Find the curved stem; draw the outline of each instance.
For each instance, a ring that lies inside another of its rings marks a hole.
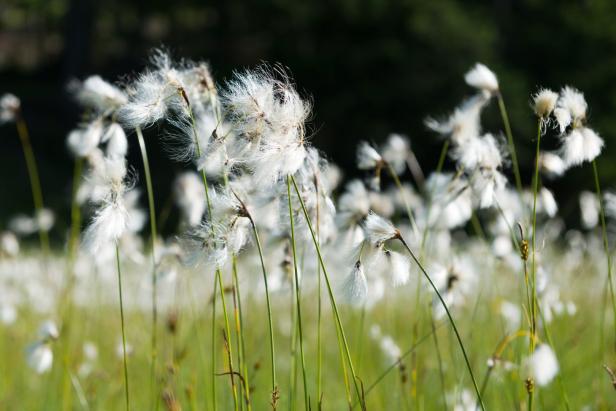
[[[23,151],[29,176],[33,200],[34,206],[37,214],[42,212],[44,208],[43,195],[36,160],[32,147],[27,126],[21,114],[19,114],[16,119],[16,125]],[[47,231],[39,229],[39,239],[41,247],[45,257],[49,256],[50,250],[49,237]]]
[[[120,308],[121,328],[122,337],[123,357],[124,376],[125,390],[125,396],[126,410],[129,411],[130,409],[129,385],[128,372],[127,361],[126,340],[125,327],[124,312],[123,303],[122,282],[121,267],[119,251],[119,247],[116,242],[115,252],[116,250],[116,258],[117,272],[118,284],[119,304]]]
[[[520,173],[516,150],[511,129],[508,115],[502,94],[499,90],[497,96],[499,108],[504,125],[508,141],[509,149],[511,155],[513,166],[514,176],[518,193],[522,194],[522,185]]]
[[[156,393],[156,375],[157,353],[157,288],[156,267],[157,263],[156,252],[157,230],[156,217],[153,188],[149,161],[146,146],[141,128],[138,125],[135,129],[137,136],[144,168],[150,220],[151,255],[152,259],[151,288],[151,312],[152,316],[151,333],[151,362],[150,371],[152,399],[156,405],[158,402],[158,396]]]
[[[290,229],[293,259],[294,271],[294,282],[296,307],[297,311],[298,326],[299,336],[300,358],[302,370],[304,397],[304,402],[305,408],[307,411],[309,406],[308,401],[308,395],[306,374],[303,341],[303,334],[301,310],[301,299],[297,258],[293,212],[291,197],[291,185],[290,176],[287,176],[287,187],[288,205]]]
[[[266,300],[268,316],[268,320],[270,343],[271,376],[272,394],[277,392],[275,357],[275,346],[273,326],[273,320],[270,297],[266,267],[264,261],[263,251],[256,225],[251,216],[249,218],[253,232],[260,260],[264,284],[266,296]]]
[[[609,290],[612,301],[612,305],[615,319],[616,319],[616,300],[615,295],[612,278],[612,272],[611,255],[609,249],[609,242],[607,234],[607,228],[605,216],[605,213],[598,172],[596,164],[596,160],[592,160],[592,165],[596,189],[598,201],[600,206],[600,217],[601,221],[603,245],[606,256]],[[615,321],[615,328],[616,326],[616,320]]]
[[[455,322],[452,317],[448,307],[437,288],[429,276],[424,268],[401,235],[398,235],[397,239],[401,242],[404,247],[418,266],[433,289],[444,309],[451,324],[461,350],[468,370],[477,396],[477,399],[483,411],[485,407],[471,366],[463,343]]]
[[[320,265],[323,271],[323,275],[325,280],[336,324],[339,330],[345,353],[346,358],[350,368],[356,394],[363,408],[365,408],[363,396],[358,384],[357,377],[351,356],[348,344],[335,299],[330,281],[320,249],[319,243],[316,239],[315,233],[308,213],[300,193],[299,188],[293,176],[289,176],[292,182],[310,232],[312,237],[316,252],[318,256]]]

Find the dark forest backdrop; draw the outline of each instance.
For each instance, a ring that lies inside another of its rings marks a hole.
[[[478,60],[497,72],[510,113],[525,181],[529,184],[535,121],[529,106],[529,94],[540,86],[557,88],[568,83],[584,91],[590,104],[591,124],[605,139],[608,147],[599,161],[605,187],[616,185],[616,23],[616,2],[609,0],[584,0],[561,2],[532,0],[454,1],[373,0],[369,1],[344,0],[312,1],[274,0],[252,1],[228,0],[217,1],[41,0],[3,0],[0,4],[0,92],[11,92],[20,96],[41,170],[46,204],[59,212],[59,220],[67,220],[72,162],[63,144],[66,134],[78,122],[80,113],[65,89],[69,80],[97,73],[110,80],[143,69],[150,48],[165,44],[175,56],[208,60],[220,84],[237,68],[278,61],[288,67],[299,87],[314,99],[313,141],[350,175],[354,173],[355,145],[361,138],[377,142],[393,131],[409,135],[420,162],[426,169],[434,168],[441,145],[421,123],[426,114],[446,114],[470,91],[461,80],[464,72]],[[12,124],[0,127],[0,227],[4,226],[9,216],[29,208],[31,200],[27,176],[19,142]],[[576,218],[577,192],[583,187],[593,187],[588,168],[571,170],[564,181],[551,184],[569,218]],[[169,185],[180,165],[173,164],[152,144],[153,176],[162,205],[168,194]],[[502,129],[495,105],[483,116],[486,128],[494,131]],[[135,149],[130,160],[139,169],[140,162]]]

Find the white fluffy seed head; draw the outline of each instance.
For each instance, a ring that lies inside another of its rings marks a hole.
[[[124,92],[117,87],[107,82],[97,75],[93,75],[86,79],[77,90],[76,95],[77,99],[83,106],[94,109],[100,112],[114,111],[123,105],[127,103],[128,99]]]
[[[542,172],[547,176],[552,178],[562,176],[566,170],[567,166],[562,158],[558,154],[550,152],[541,152],[539,160],[539,164]]]
[[[603,139],[591,129],[587,127],[575,128],[562,138],[562,145],[560,149],[560,154],[565,163],[568,167],[579,165],[585,162],[591,162],[600,154],[604,145]]]
[[[202,179],[194,172],[186,172],[179,175],[176,179],[173,186],[174,190],[174,197],[177,205],[180,210],[184,223],[191,227],[199,226],[206,208],[205,195],[205,191]]]
[[[574,127],[579,127],[586,118],[588,106],[583,93],[573,87],[567,86],[561,90],[557,106],[569,112]]]
[[[104,129],[102,121],[103,120],[97,119],[84,126],[70,132],[67,138],[66,142],[70,152],[77,158],[82,158],[88,156],[91,152],[97,148],[100,143],[103,136]]]
[[[364,273],[363,264],[358,260],[355,264],[350,274],[345,279],[340,288],[343,295],[344,295],[346,302],[354,306],[359,307],[365,303],[368,291],[367,281]]]
[[[533,97],[533,106],[535,114],[539,117],[544,119],[550,116],[556,106],[558,95],[557,93],[551,90],[547,89],[540,89]]]
[[[364,141],[361,141],[358,146],[357,153],[357,167],[361,170],[370,170],[375,168],[383,162],[383,159],[376,149],[374,148],[368,143]]]
[[[114,122],[107,129],[101,140],[103,142],[107,142],[106,151],[106,156],[109,158],[115,158],[122,159],[127,156],[128,148],[128,142],[127,137],[123,129],[119,124]]]
[[[476,63],[476,65],[467,72],[464,77],[466,83],[470,86],[486,92],[493,93],[497,92],[499,90],[499,86],[497,78],[495,74],[486,66],[480,63]]]
[[[367,239],[375,246],[380,247],[385,242],[392,239],[397,238],[400,234],[399,230],[388,220],[372,212],[370,212],[364,222],[364,229]]]
[[[388,250],[385,253],[389,264],[388,268],[392,283],[396,287],[406,284],[408,282],[410,275],[410,271],[411,265],[409,259],[397,252]]]
[[[411,146],[408,137],[396,133],[390,134],[386,142],[381,151],[383,158],[393,169],[398,175],[402,174],[406,167],[406,163],[409,157],[411,150]]]

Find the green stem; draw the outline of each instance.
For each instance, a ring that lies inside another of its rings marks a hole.
[[[532,278],[531,291],[532,289],[531,312],[531,321],[532,329],[530,345],[531,353],[534,352],[536,332],[536,308],[537,304],[536,281],[536,211],[539,182],[539,163],[541,134],[541,118],[539,118],[537,125],[537,138],[535,158],[535,165],[533,189],[533,199],[532,222],[532,267],[531,272]],[[534,390],[529,393],[532,398]]]
[[[405,206],[406,212],[409,219],[415,235],[419,236],[419,229],[416,223],[414,218],[409,204],[404,191],[402,184],[391,165],[388,163],[386,163],[386,166],[390,175],[399,191]]]
[[[263,251],[258,232],[258,230],[252,216],[249,217],[259,256],[264,284],[265,289],[269,331],[270,343],[271,378],[272,390],[272,395],[274,395],[277,391],[276,371],[275,360],[275,344],[273,326],[273,320],[270,295],[267,274],[267,270],[265,265]]]
[[[237,297],[237,303],[239,312],[238,316],[239,330],[238,332],[239,336],[238,340],[239,342],[239,346],[238,350],[241,355],[241,361],[239,365],[240,369],[240,372],[243,372],[246,405],[249,411],[252,409],[250,399],[250,387],[248,375],[248,370],[245,351],[244,326],[243,312],[242,309],[241,296],[239,283],[237,265],[237,259],[236,255],[233,255],[232,267],[233,279],[235,284],[234,286]]]
[[[508,115],[502,94],[499,90],[497,96],[499,108],[507,137],[508,141],[509,149],[511,155],[513,166],[514,176],[518,193],[522,194],[522,185],[517,155]]]
[[[302,324],[300,292],[297,257],[293,211],[291,199],[291,183],[290,176],[287,176],[287,184],[288,204],[290,228],[292,250],[294,270],[294,284],[296,299],[296,304],[298,324],[299,336],[300,358],[302,370],[305,409],[308,410],[308,395],[304,353],[303,342],[303,331]]]
[[[27,126],[21,114],[16,117],[16,125],[23,151],[29,176],[33,200],[34,206],[38,216],[43,211],[44,207],[43,196],[36,160],[32,147]],[[50,247],[48,233],[44,230],[39,230],[39,239],[42,250],[46,259],[50,253]]]
[[[151,286],[151,311],[152,315],[151,334],[151,354],[150,377],[152,399],[156,405],[158,402],[158,396],[156,393],[156,375],[157,353],[157,290],[156,267],[157,262],[156,257],[156,248],[157,234],[156,215],[153,188],[149,161],[145,141],[141,129],[138,125],[135,129],[137,136],[144,168],[150,220],[151,253],[152,261]]]
[[[455,322],[452,317],[448,307],[437,288],[423,266],[416,257],[402,236],[398,235],[398,239],[418,266],[430,284],[437,296],[445,311],[453,329],[464,358],[468,370],[477,396],[477,398],[482,410],[486,410],[473,373],[466,351]]]
[[[606,254],[607,271],[608,275],[609,290],[612,301],[612,305],[615,319],[616,319],[616,300],[615,295],[612,278],[612,274],[611,255],[609,249],[609,243],[607,233],[607,229],[604,206],[602,197],[598,171],[596,164],[596,160],[592,160],[592,165],[596,189],[598,201],[600,206],[600,213],[604,251]],[[615,328],[616,326],[616,320],[615,321]]]
[[[126,410],[129,411],[130,409],[129,384],[127,363],[126,340],[124,312],[123,303],[122,282],[121,267],[120,260],[119,247],[116,242],[116,260],[118,280],[119,305],[120,307],[121,330],[122,336],[123,358],[124,375],[125,391],[125,396]]]
[[[299,188],[293,176],[289,176],[292,182],[297,196],[300,202],[301,207],[314,243],[315,249],[319,259],[329,296],[336,324],[340,332],[340,336],[342,341],[347,361],[351,372],[355,390],[359,400],[362,404],[362,408],[366,408],[363,402],[363,396],[358,384],[357,377],[351,356],[348,344],[335,299],[330,281],[319,246],[310,218],[300,193]]]

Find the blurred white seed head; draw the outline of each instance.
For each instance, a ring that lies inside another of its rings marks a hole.
[[[470,86],[489,93],[492,94],[499,90],[499,86],[497,78],[495,74],[486,66],[480,63],[476,63],[476,65],[465,74],[464,79],[466,83]]]
[[[36,373],[41,374],[47,373],[51,370],[53,363],[53,352],[48,342],[42,342],[38,341],[30,345],[26,350],[26,359],[28,364]]]
[[[546,386],[552,381],[559,371],[559,365],[555,354],[549,345],[545,344],[540,344],[535,349],[535,350],[527,360],[526,365],[529,374],[537,385],[542,386]]]
[[[409,259],[397,252],[388,250],[385,253],[388,263],[388,268],[391,279],[393,286],[397,287],[405,284],[409,281],[411,265]]]
[[[572,122],[574,129],[582,125],[586,118],[588,106],[584,96],[580,91],[570,86],[567,86],[561,89],[559,99],[557,104],[558,108],[566,110],[570,115],[570,122]],[[566,114],[564,119],[566,119]]]
[[[563,175],[567,168],[567,167],[564,161],[558,154],[550,152],[541,152],[540,155],[539,162],[540,168],[543,174],[550,178],[558,177]]]
[[[574,128],[569,134],[562,137],[562,145],[560,149],[560,153],[566,165],[570,167],[579,165],[585,162],[590,162],[600,155],[604,144],[603,139],[591,129],[587,127]]]
[[[123,129],[119,124],[114,122],[115,123],[110,124],[107,129],[100,142],[106,143],[106,156],[109,158],[116,158],[120,159],[126,157],[128,150],[128,142],[127,137]]]
[[[356,307],[360,307],[365,303],[368,292],[368,286],[362,263],[358,260],[355,264],[351,272],[342,283],[340,288],[346,302]]]
[[[175,201],[181,213],[183,222],[190,227],[194,227],[200,224],[206,208],[204,183],[195,172],[186,172],[178,175],[173,185]]]
[[[97,75],[94,75],[87,78],[76,90],[76,98],[83,106],[94,109],[100,112],[111,112],[116,110],[123,105],[127,103],[127,98],[124,92],[117,87],[107,82]]]
[[[14,257],[18,255],[20,250],[20,246],[19,241],[17,237],[13,232],[9,231],[2,231],[0,234],[0,256]]]
[[[70,151],[75,157],[82,158],[88,156],[91,152],[97,148],[100,143],[103,136],[104,129],[102,119],[97,119],[81,127],[70,132],[67,137],[66,144]]]
[[[11,122],[15,121],[16,117],[19,112],[21,105],[20,99],[16,96],[10,93],[6,93],[0,97],[0,124]]]
[[[368,143],[364,141],[361,141],[358,146],[357,153],[357,167],[362,170],[371,170],[377,168],[377,166],[382,166],[383,159],[379,153]]]
[[[591,229],[597,226],[599,219],[599,213],[600,207],[598,199],[596,194],[592,192],[588,191],[582,191],[579,196],[579,205],[580,209],[582,226],[587,229]]]
[[[394,133],[389,135],[387,140],[381,151],[383,158],[393,169],[398,176],[403,173],[407,165],[407,160],[411,152],[411,146],[408,137]]]

